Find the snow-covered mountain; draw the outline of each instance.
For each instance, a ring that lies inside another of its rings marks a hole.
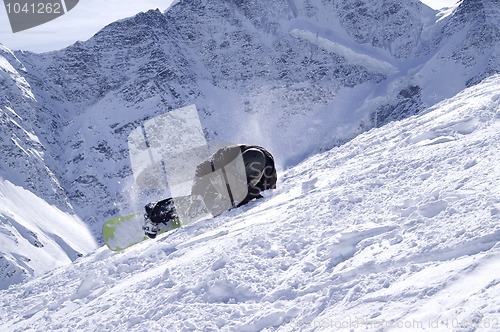
[[[500,152],[500,75],[496,75],[413,117],[371,130],[343,145],[312,157],[282,173],[278,188],[261,200],[225,213],[217,218],[199,221],[118,253],[102,248],[70,265],[0,292],[0,330],[5,331],[123,331],[450,331],[498,331],[500,325]]]
[[[59,51],[41,54],[1,49],[0,54],[1,173],[3,181],[28,190],[63,212],[76,215],[87,223],[98,240],[101,223],[107,218],[141,209],[144,202],[133,196],[131,171],[126,143],[127,134],[144,120],[177,107],[195,103],[198,107],[207,136],[211,141],[244,142],[263,145],[275,155],[281,167],[285,169],[309,156],[347,141],[364,131],[419,112],[500,70],[498,0],[465,0],[448,12],[437,13],[418,1],[323,1],[319,0],[239,1],[182,0],[165,12],[151,11],[109,25],[90,39]],[[18,258],[9,258],[10,264],[28,275],[32,274]],[[8,241],[28,241],[17,233],[1,232]],[[31,259],[31,251],[26,249],[25,256]],[[27,227],[36,235],[38,230]]]
[[[48,149],[53,143],[58,128],[54,120],[58,115],[50,112],[34,95],[30,85],[23,77],[26,70],[11,51],[0,46],[0,85],[2,92],[0,99],[0,149],[1,153],[0,166],[0,288],[5,288],[14,283],[20,282],[28,276],[36,276],[44,272],[69,263],[78,257],[95,249],[97,245],[93,235],[83,221],[75,215],[65,189],[61,185],[59,178],[52,170],[55,163],[54,157]]]

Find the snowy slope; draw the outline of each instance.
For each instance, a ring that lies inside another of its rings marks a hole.
[[[42,197],[47,201],[58,206],[62,209],[71,210],[71,205],[68,201],[66,193],[52,169],[52,161],[54,156],[47,152],[48,148],[59,129],[53,120],[58,118],[59,114],[50,114],[39,101],[33,92],[32,87],[26,79],[26,69],[13,52],[0,44],[0,151],[0,174],[2,178],[25,188]]]
[[[5,288],[14,283],[21,282],[27,277],[37,275],[52,269],[69,263],[81,255],[95,249],[97,243],[80,218],[76,217],[67,195],[54,171],[54,155],[48,151],[59,129],[54,120],[60,117],[58,113],[52,114],[46,111],[45,107],[40,101],[40,96],[35,96],[31,86],[25,79],[26,69],[11,51],[0,45],[0,193],[0,288]]]
[[[0,257],[0,289],[6,289],[12,284],[17,283],[28,277],[41,275],[45,272],[70,263],[79,257],[96,249],[97,245],[88,227],[77,217],[62,211],[46,202],[29,191],[14,185],[0,177],[0,246],[2,250]]]
[[[191,104],[197,104],[207,138],[217,142],[240,142],[263,145],[273,153],[281,167],[289,167],[312,155],[348,141],[363,131],[412,115],[500,70],[498,0],[464,0],[452,10],[439,14],[415,0],[402,2],[397,0],[329,1],[314,0],[246,1],[183,0],[172,6],[167,12],[151,11],[110,24],[88,41],[77,43],[63,50],[41,54],[8,50],[0,45],[0,174],[3,179],[29,191],[62,211],[78,215],[91,229],[97,241],[101,240],[100,227],[106,219],[142,209],[146,199],[135,195],[126,141],[128,133],[146,120],[175,108]]]
[[[127,331],[261,331],[384,330],[497,331],[500,327],[500,125],[500,78],[499,74],[429,109],[423,114],[367,132],[344,145],[313,157],[281,174],[278,188],[263,199],[210,220],[203,220],[120,253],[113,253],[103,248],[71,265],[0,292],[0,330],[5,331],[61,331],[66,330]]]

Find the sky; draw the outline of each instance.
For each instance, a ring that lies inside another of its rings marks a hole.
[[[9,48],[15,50],[27,50],[35,52],[42,52],[60,49],[68,46],[79,40],[84,41],[90,38],[101,29],[105,26],[117,20],[132,16],[140,12],[158,8],[163,12],[168,9],[175,0],[80,0],[76,7],[62,16],[54,20],[34,28],[13,34],[7,16],[5,5],[0,5],[0,42]]]
[[[420,1],[424,3],[428,6],[434,9],[440,9],[446,7],[450,7],[454,5],[455,3],[459,1],[460,0],[422,0]]]
[[[162,11],[166,11],[175,0],[81,0],[75,8],[64,15],[54,20],[37,27],[13,34],[7,17],[6,8],[0,5],[0,42],[9,48],[15,50],[27,50],[35,52],[43,52],[60,49],[68,46],[79,40],[84,41],[90,38],[101,29],[108,24],[120,19],[132,16],[140,12],[158,8]],[[435,9],[452,6],[457,0],[422,0],[422,2]]]

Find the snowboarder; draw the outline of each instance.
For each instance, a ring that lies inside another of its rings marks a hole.
[[[179,226],[182,218],[181,214],[193,216],[209,213],[216,216],[228,210],[245,204],[254,199],[261,198],[261,192],[276,187],[277,175],[273,156],[265,149],[259,146],[239,145],[230,145],[219,150],[208,159],[197,166],[190,196],[172,198],[168,198],[158,202],[153,202],[146,205],[145,223],[143,228],[146,235],[152,238],[156,237],[162,224],[170,224],[170,228]],[[179,213],[179,206],[187,207],[188,212]]]

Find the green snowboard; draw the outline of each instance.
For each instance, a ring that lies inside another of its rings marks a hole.
[[[102,229],[104,241],[110,250],[115,251],[123,250],[145,240],[149,239],[144,233],[142,227],[144,223],[143,213],[138,212],[127,215],[114,218],[105,222]],[[159,234],[167,232],[180,227],[180,222],[169,223],[168,226],[161,224]]]

